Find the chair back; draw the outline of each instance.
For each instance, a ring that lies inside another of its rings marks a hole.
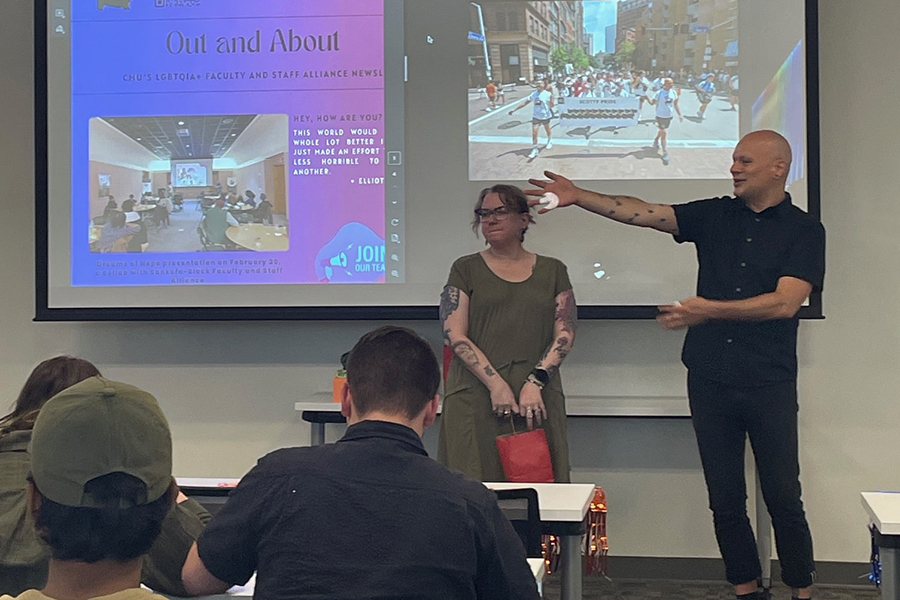
[[[128,252],[129,245],[133,238],[133,235],[127,235],[117,239],[108,250],[104,251],[110,253],[123,253]]]
[[[163,223],[167,219],[168,215],[168,211],[164,205],[158,205],[153,209],[152,220],[154,224],[159,225]]]
[[[271,224],[272,220],[272,204],[266,200],[260,203],[254,211],[254,221],[260,223],[267,223]]]
[[[542,530],[537,491],[532,488],[495,490],[500,509],[510,522],[521,540],[528,558],[543,558],[542,537]]]
[[[211,240],[209,233],[206,228],[206,219],[203,218],[197,228],[197,232],[199,236],[202,247],[206,250],[222,250],[226,249],[225,244],[216,243]]]

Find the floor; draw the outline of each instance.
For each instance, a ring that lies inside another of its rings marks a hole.
[[[629,600],[726,600],[735,598],[730,586],[723,582],[659,580],[609,580],[599,577],[585,577],[584,582],[584,591],[583,595],[584,599]],[[873,585],[846,586],[842,585],[816,585],[813,596],[816,600],[876,600],[881,598],[880,591]],[[559,599],[559,576],[551,575],[544,584],[544,599],[553,600]],[[772,600],[789,600],[791,596],[789,589],[780,585],[772,590]]]

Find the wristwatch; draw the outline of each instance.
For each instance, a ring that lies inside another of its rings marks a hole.
[[[535,375],[530,373],[526,379],[526,383],[532,383],[540,389],[538,390],[543,390],[544,386],[537,378]]]
[[[541,389],[548,384],[550,380],[550,376],[548,372],[544,369],[538,368],[534,368],[530,373],[526,381],[531,381]]]

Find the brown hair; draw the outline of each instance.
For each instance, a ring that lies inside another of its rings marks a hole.
[[[440,372],[435,355],[428,343],[412,330],[394,326],[385,326],[368,333],[361,337],[351,351],[347,363],[348,386],[356,409],[361,416],[375,411],[415,418],[436,395],[440,381]]]
[[[32,429],[35,420],[40,410],[47,401],[61,391],[81,381],[100,374],[99,370],[87,360],[64,355],[45,360],[34,368],[21,390],[11,413],[0,419],[0,437],[11,431]]]
[[[475,211],[481,209],[486,196],[492,193],[498,193],[504,206],[508,208],[512,213],[519,214],[528,214],[528,224],[535,224],[535,220],[531,214],[527,197],[521,189],[515,186],[504,184],[494,184],[496,185],[484,189],[480,192],[479,197],[474,206]],[[478,238],[480,219],[476,214],[471,224],[473,230]],[[520,241],[524,241],[525,232],[528,230],[528,225],[522,231],[520,237]]]

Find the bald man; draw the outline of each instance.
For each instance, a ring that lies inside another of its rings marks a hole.
[[[772,518],[783,581],[793,589],[794,598],[808,598],[815,575],[811,537],[802,504],[799,477],[797,426],[797,369],[796,346],[799,308],[814,290],[821,290],[824,278],[825,232],[820,223],[793,205],[784,185],[791,166],[791,147],[781,135],[772,131],[757,131],[743,137],[734,150],[731,171],[734,195],[675,205],[651,204],[635,197],[608,195],[581,189],[564,177],[545,171],[550,181],[531,180],[530,196],[552,191],[559,196],[559,207],[575,205],[613,220],[672,234],[678,243],[691,242],[696,245],[699,264],[697,295],[659,308],[658,321],[667,329],[688,328],[681,357],[688,371],[688,396],[718,542],[726,567],[726,575],[738,598],[757,599],[761,572],[756,545],[747,514],[744,463],[745,439],[749,434],[766,504]]]

